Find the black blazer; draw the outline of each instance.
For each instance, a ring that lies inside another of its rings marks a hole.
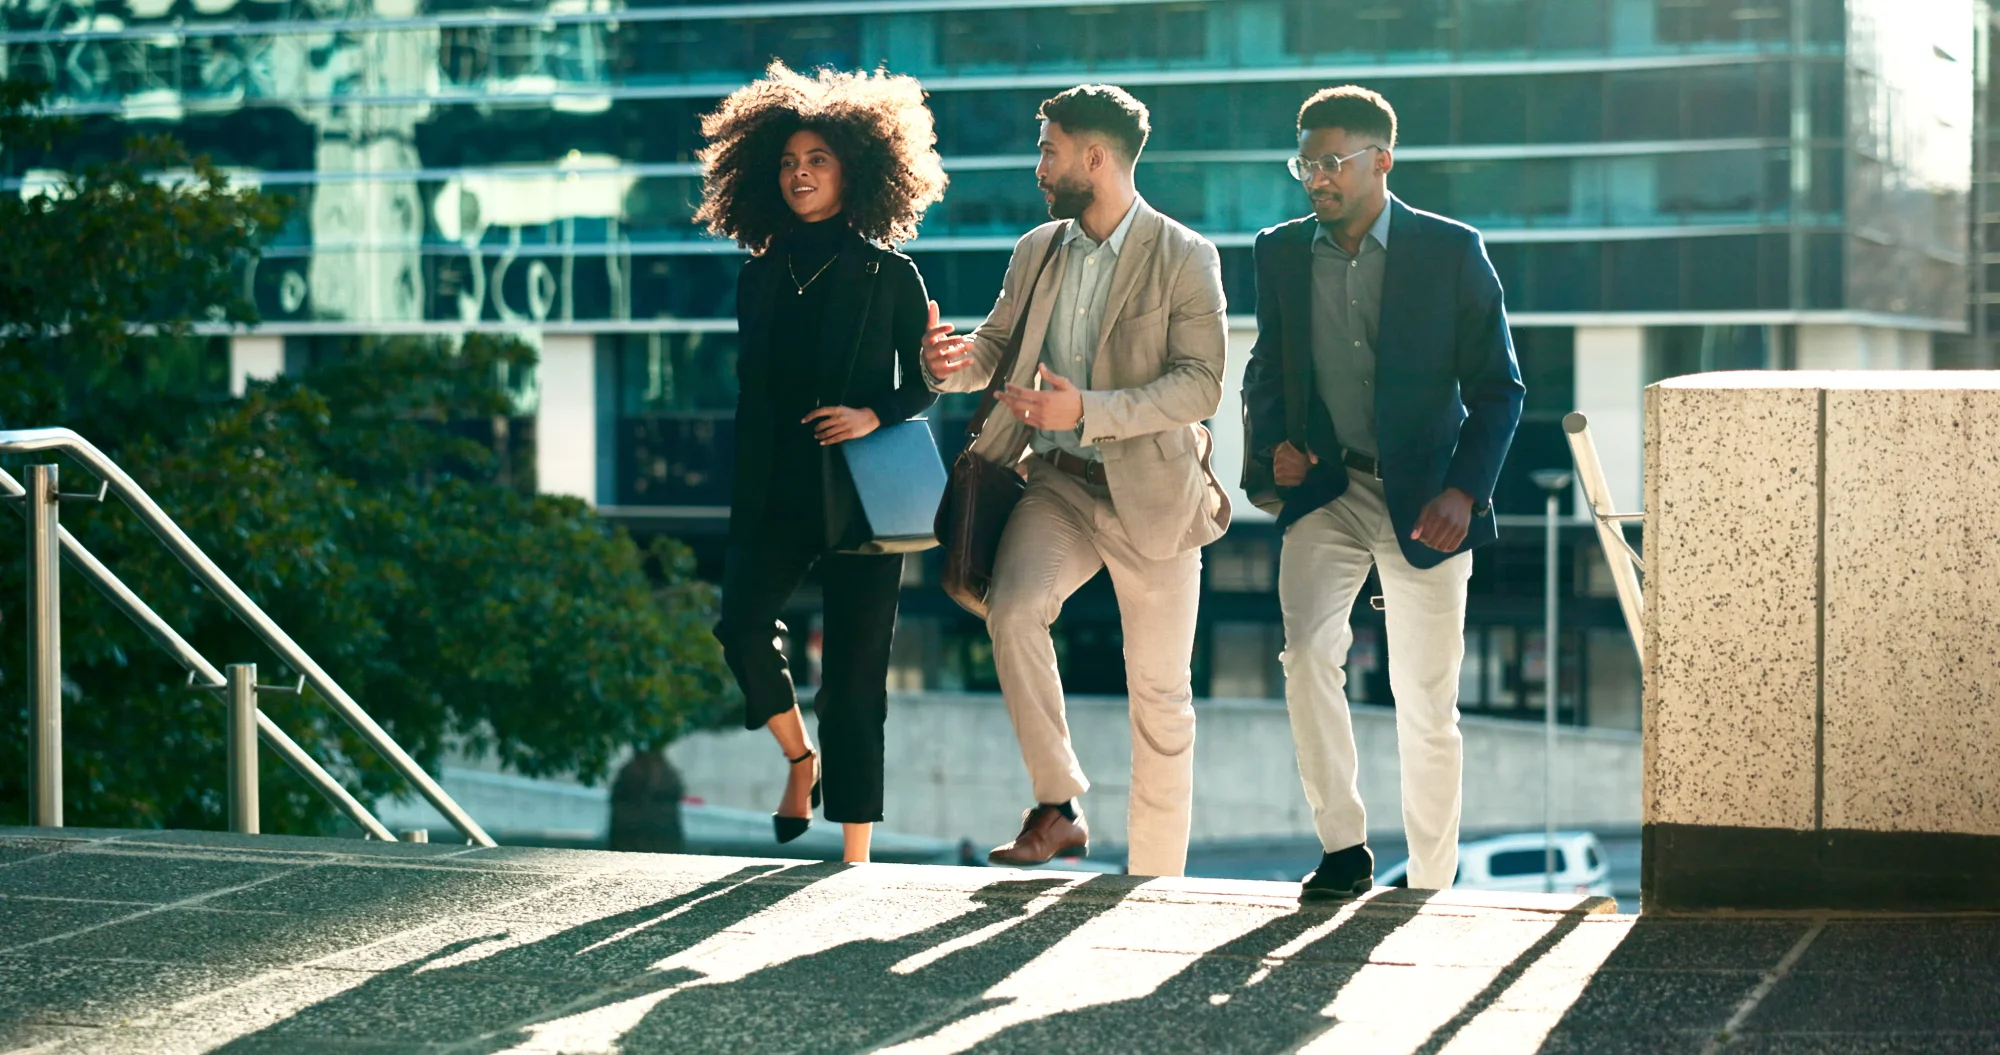
[[[884,428],[922,414],[936,399],[925,382],[921,365],[921,338],[927,322],[927,291],[913,261],[904,254],[877,246],[852,232],[844,238],[834,263],[821,280],[830,284],[818,379],[821,405],[872,409]],[[770,322],[781,292],[790,292],[781,254],[768,252],[744,262],[736,291],[739,332],[735,467],[730,522],[732,545],[755,540],[767,506],[776,424],[770,389]],[[827,484],[829,546],[836,544],[853,518],[853,486],[837,447],[822,448]]]
[[[1424,505],[1450,486],[1472,495],[1476,511],[1459,553],[1490,542],[1498,536],[1489,502],[1520,417],[1524,391],[1507,324],[1500,285],[1477,230],[1444,217],[1410,208],[1392,196],[1388,259],[1384,271],[1376,360],[1375,400],[1380,466],[1389,511],[1405,557],[1417,568],[1433,567],[1451,556],[1409,538]],[[1262,231],[1254,244],[1258,332],[1244,380],[1245,449],[1244,488],[1260,505],[1275,511],[1281,530],[1344,494],[1348,480],[1330,413],[1316,393],[1311,337],[1311,243],[1319,228],[1316,218],[1306,217]],[[1281,490],[1272,483],[1272,449],[1286,439],[1321,458],[1300,486]]]

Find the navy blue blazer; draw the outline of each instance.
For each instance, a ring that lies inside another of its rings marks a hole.
[[[1410,208],[1392,196],[1389,250],[1384,272],[1377,346],[1375,403],[1380,468],[1389,512],[1406,558],[1417,568],[1433,567],[1451,556],[1409,538],[1424,505],[1450,486],[1472,495],[1476,511],[1459,553],[1490,542],[1498,536],[1489,502],[1519,420],[1524,390],[1505,315],[1501,287],[1477,230],[1447,218]],[[1244,380],[1245,454],[1243,486],[1255,504],[1276,514],[1281,530],[1342,495],[1349,484],[1332,420],[1315,387],[1311,334],[1311,245],[1319,224],[1310,216],[1260,231],[1254,248],[1258,333]],[[1287,440],[1320,458],[1299,487],[1278,489],[1272,479],[1272,449]]]

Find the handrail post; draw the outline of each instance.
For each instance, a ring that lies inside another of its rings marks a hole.
[[[1577,480],[1584,493],[1633,645],[1643,671],[1645,662],[1645,643],[1643,627],[1643,592],[1622,527],[1623,517],[1617,512],[1584,413],[1572,412],[1563,417],[1563,425],[1577,469]]]
[[[259,834],[260,808],[257,753],[258,737],[257,669],[255,664],[231,664],[226,669],[229,699],[227,745],[229,831],[243,834]]]
[[[26,510],[28,559],[30,579],[28,612],[29,682],[32,712],[32,745],[31,812],[34,824],[47,827],[63,827],[61,659],[58,466],[52,463],[27,466]]]

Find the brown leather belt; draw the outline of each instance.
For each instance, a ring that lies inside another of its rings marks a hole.
[[[1087,483],[1099,486],[1106,486],[1106,475],[1103,463],[1083,458],[1058,449],[1038,452],[1036,456],[1063,472]]]

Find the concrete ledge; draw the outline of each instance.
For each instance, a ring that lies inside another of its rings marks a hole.
[[[1868,909],[1892,908],[1922,912],[2000,911],[2000,837],[1967,834],[1846,830],[1801,831],[1785,829],[1658,824],[1643,829],[1643,888],[1646,910],[1684,911],[1722,908],[1743,910]]]
[[[1664,381],[1647,389],[1644,778],[1644,888],[1648,907],[1837,907],[1922,910],[2000,905],[2000,579],[2000,510],[1991,493],[2000,469],[2000,372],[1805,371],[1706,374]]]

